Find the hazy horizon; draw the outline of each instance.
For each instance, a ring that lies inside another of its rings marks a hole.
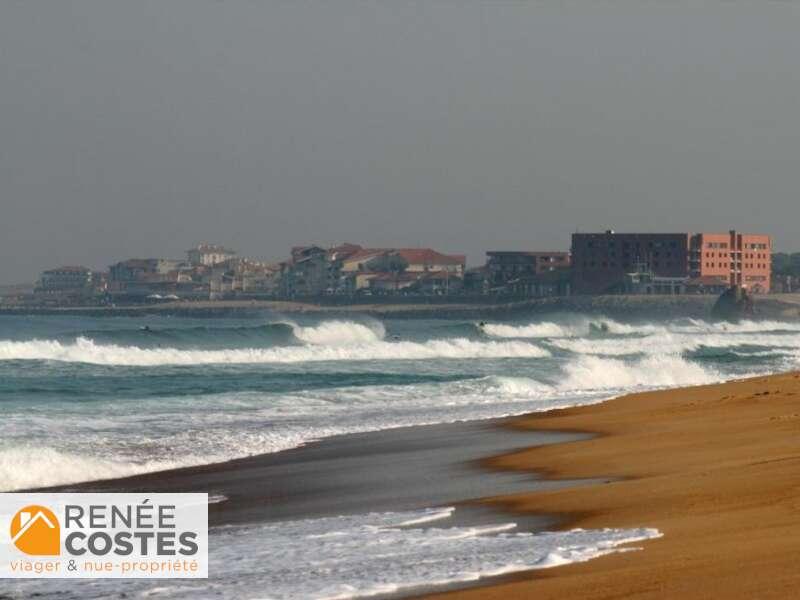
[[[72,263],[100,269],[127,257],[183,257],[185,250],[202,240],[231,246],[245,256],[280,261],[294,244],[352,242],[372,246],[423,246],[467,254],[470,265],[480,264],[487,249],[567,250],[573,231],[675,231],[738,230],[772,234],[777,252],[800,250],[794,234],[800,219],[800,120],[796,115],[800,95],[800,6],[793,2],[748,4],[735,2],[426,2],[223,2],[178,0],[129,3],[79,0],[72,2],[7,2],[0,4],[0,250],[0,284],[32,282],[43,269]]]

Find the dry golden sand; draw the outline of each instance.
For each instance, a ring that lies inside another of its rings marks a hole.
[[[589,440],[539,447],[489,460],[495,468],[538,471],[554,478],[615,477],[611,483],[499,498],[488,500],[511,511],[561,514],[566,528],[656,527],[665,537],[636,544],[642,551],[613,554],[580,564],[530,572],[498,584],[430,596],[444,600],[536,598],[580,599],[643,598],[707,599],[800,598],[800,375],[793,373],[710,386],[629,395],[603,404],[528,416],[516,422],[519,427],[543,430],[591,431],[601,434]]]

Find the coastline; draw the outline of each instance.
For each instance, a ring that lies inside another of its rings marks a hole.
[[[57,486],[64,491],[205,491],[226,496],[226,501],[210,504],[210,522],[220,525],[448,505],[458,506],[458,523],[469,525],[514,521],[527,531],[651,527],[663,532],[663,538],[632,544],[642,552],[618,552],[582,563],[520,572],[428,589],[409,589],[390,597],[421,597],[448,600],[495,598],[715,598],[790,597],[800,578],[794,563],[800,502],[800,374],[791,373],[703,386],[630,394],[598,404],[501,419],[402,428],[330,437],[293,450],[208,465],[150,473],[121,479]]]
[[[331,436],[291,449],[216,463],[139,474],[122,478],[88,481],[38,488],[33,491],[146,493],[151,492],[203,492],[220,499],[209,503],[209,522],[212,526],[270,522],[391,511],[403,511],[453,505],[465,506],[464,512],[488,514],[507,520],[507,515],[492,507],[479,505],[472,501],[492,495],[575,485],[584,482],[548,481],[534,473],[501,471],[486,468],[482,463],[486,456],[523,450],[534,445],[560,444],[583,436],[562,432],[510,431],[504,426],[510,419],[504,418],[395,428],[383,430]],[[540,528],[545,524],[552,526],[553,520],[545,515],[529,515],[523,520]]]
[[[493,497],[480,503],[515,514],[546,514],[560,519],[560,528],[653,527],[664,533],[662,538],[633,545],[643,551],[618,553],[558,568],[523,572],[468,589],[429,594],[424,598],[440,600],[527,598],[767,598],[791,598],[800,581],[796,560],[800,539],[800,373],[787,373],[719,384],[626,395],[600,404],[529,415],[512,421],[509,426],[522,430],[583,432],[596,434],[590,438],[504,454],[485,460],[484,465],[502,471],[535,472],[550,480],[605,477],[605,483]]]
[[[72,315],[94,317],[120,317],[173,316],[203,318],[235,317],[240,318],[261,318],[267,313],[320,315],[344,318],[358,316],[378,318],[432,318],[499,319],[520,316],[543,315],[564,312],[593,314],[610,317],[707,317],[716,297],[708,295],[656,296],[615,295],[611,296],[580,296],[503,299],[486,296],[457,298],[442,296],[418,297],[366,297],[357,299],[334,297],[327,297],[295,300],[244,300],[188,301],[122,306],[6,307],[0,306],[0,315]],[[785,298],[760,299],[758,305],[770,317],[800,317],[800,295],[790,295]]]

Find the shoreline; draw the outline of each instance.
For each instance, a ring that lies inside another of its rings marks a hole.
[[[299,314],[340,317],[363,315],[376,318],[501,318],[529,315],[533,316],[565,312],[625,317],[632,315],[647,318],[653,316],[707,318],[717,297],[708,295],[680,296],[583,296],[524,298],[465,297],[461,298],[435,297],[414,298],[378,297],[349,302],[335,298],[307,299],[294,301],[284,300],[244,300],[186,301],[152,304],[114,306],[0,307],[0,315],[71,315],[95,317],[125,317],[166,316],[206,318],[222,317],[260,318],[266,313]],[[785,299],[771,298],[760,299],[759,303],[770,316],[800,317],[800,295]]]
[[[793,561],[800,508],[800,373],[787,373],[701,386],[635,393],[591,405],[504,418],[401,428],[326,438],[295,449],[214,464],[48,488],[66,491],[207,491],[227,496],[225,501],[208,506],[211,524],[277,521],[320,516],[451,505],[458,507],[457,525],[514,521],[526,531],[649,527],[660,530],[664,537],[631,545],[640,552],[617,552],[581,563],[511,573],[437,587],[404,590],[385,598],[413,597],[440,600],[520,598],[709,598],[789,597],[800,580]],[[424,488],[425,492],[397,498],[389,486],[404,490]],[[759,557],[757,570],[741,568],[753,554]],[[401,460],[410,460],[411,469],[397,469]],[[432,494],[425,486],[431,484],[440,489]],[[316,483],[322,472],[330,478]]]
[[[583,437],[579,434],[559,432],[509,431],[505,425],[510,418],[502,418],[394,428],[360,433],[334,435],[291,449],[214,463],[144,473],[120,478],[86,481],[48,486],[26,491],[95,492],[205,492],[220,499],[209,503],[209,522],[211,526],[280,521],[390,511],[401,511],[452,505],[467,507],[476,512],[491,512],[508,518],[495,508],[479,505],[473,501],[496,494],[575,485],[583,482],[552,482],[530,472],[500,472],[482,465],[486,456],[517,451],[534,446],[557,444]],[[522,515],[530,523],[552,523],[547,515]]]
[[[204,318],[263,318],[265,314],[313,315],[343,318],[358,316],[407,319],[431,318],[496,319],[545,316],[557,313],[578,313],[616,318],[666,319],[675,318],[709,319],[716,295],[633,295],[581,296],[568,296],[532,298],[451,297],[377,297],[348,302],[334,297],[293,300],[244,300],[190,301],[114,306],[66,306],[46,307],[24,306],[0,306],[0,316],[34,316],[139,317],[158,316]],[[756,319],[800,319],[800,293],[759,295],[755,300]]]
[[[602,484],[502,495],[482,500],[478,503],[505,511],[510,515],[543,514],[557,519],[557,529],[621,527],[652,527],[660,530],[664,537],[634,544],[643,551],[621,552],[552,569],[524,571],[495,579],[486,579],[469,588],[428,593],[415,597],[433,600],[467,600],[531,598],[688,598],[791,598],[800,581],[795,556],[800,546],[800,415],[800,374],[792,372],[710,385],[631,394],[594,405],[531,414],[509,421],[508,428],[521,430],[586,432],[592,437],[502,454],[483,460],[484,467],[507,472],[535,472],[550,482],[602,476]]]

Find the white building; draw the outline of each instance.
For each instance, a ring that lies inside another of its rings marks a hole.
[[[221,263],[234,258],[237,256],[236,251],[231,250],[219,245],[215,245],[203,243],[187,251],[188,260],[191,265],[196,266],[200,265],[211,266]]]

